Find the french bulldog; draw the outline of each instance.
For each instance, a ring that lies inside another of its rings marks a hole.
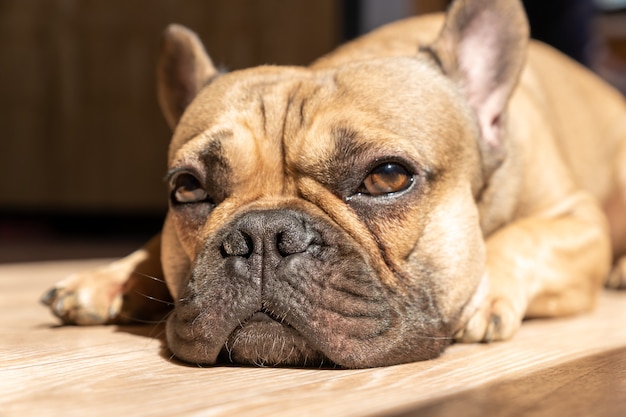
[[[84,324],[123,323],[173,306],[166,319],[167,344],[173,355],[186,362],[211,365],[224,359],[243,364],[303,366],[328,363],[347,368],[377,367],[435,358],[452,342],[488,342],[512,338],[525,318],[570,315],[591,310],[604,283],[615,288],[626,286],[626,107],[622,96],[585,69],[544,44],[529,41],[529,30],[522,4],[513,0],[456,0],[445,16],[431,15],[390,24],[341,47],[307,67],[264,66],[224,73],[215,68],[196,34],[176,24],[166,29],[158,70],[159,102],[173,132],[168,159],[169,210],[161,234],[135,253],[108,266],[67,277],[42,299],[64,323]]]

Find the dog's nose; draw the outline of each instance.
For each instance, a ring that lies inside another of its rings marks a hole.
[[[255,211],[248,213],[236,221],[223,241],[220,249],[223,257],[237,256],[247,258],[254,254],[265,256],[275,256],[286,257],[291,255],[305,252],[313,244],[319,240],[319,236],[307,223],[303,215],[290,210],[265,210],[263,211]]]

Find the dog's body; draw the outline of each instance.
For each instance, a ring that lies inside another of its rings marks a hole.
[[[195,35],[177,26],[169,29],[160,66],[160,102],[174,132],[169,155],[171,206],[161,235],[136,253],[104,269],[71,276],[44,298],[63,321],[81,324],[118,323],[159,310],[136,294],[149,294],[160,300],[171,294],[175,305],[167,326],[169,348],[184,361],[212,364],[225,352],[236,362],[303,365],[328,360],[346,367],[380,366],[435,357],[451,341],[487,341],[511,338],[524,317],[568,315],[590,309],[604,280],[612,287],[625,286],[626,214],[626,107],[621,96],[579,66],[544,45],[528,43],[527,26],[521,5],[511,0],[456,1],[444,25],[442,16],[430,16],[394,23],[342,47],[307,68],[261,67],[218,75]],[[144,276],[160,276],[162,266],[167,287]],[[612,256],[616,264],[609,274]]]

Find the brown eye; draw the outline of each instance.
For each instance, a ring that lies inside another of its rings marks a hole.
[[[173,198],[176,203],[194,203],[207,200],[208,195],[196,177],[188,173],[181,173],[173,179]]]
[[[398,192],[408,189],[413,182],[413,175],[405,168],[401,165],[389,162],[379,165],[371,171],[365,179],[359,190],[362,194],[368,194],[374,196],[381,196]]]

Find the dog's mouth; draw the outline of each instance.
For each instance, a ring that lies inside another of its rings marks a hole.
[[[314,347],[293,327],[282,317],[277,316],[267,309],[262,309],[254,313],[231,333],[223,347],[218,360],[234,363],[261,366],[315,366],[319,367],[332,365],[327,357]]]
[[[439,316],[437,305],[427,288],[419,288],[404,297],[381,282],[379,271],[374,269],[374,262],[362,247],[340,228],[322,218],[289,209],[251,210],[236,218],[206,241],[204,250],[198,254],[188,277],[181,282],[174,311],[168,318],[166,329],[169,348],[176,357],[190,363],[209,365],[234,363],[238,365],[359,368],[382,366],[432,358],[439,354],[449,339],[438,337],[448,335],[447,322]]]

